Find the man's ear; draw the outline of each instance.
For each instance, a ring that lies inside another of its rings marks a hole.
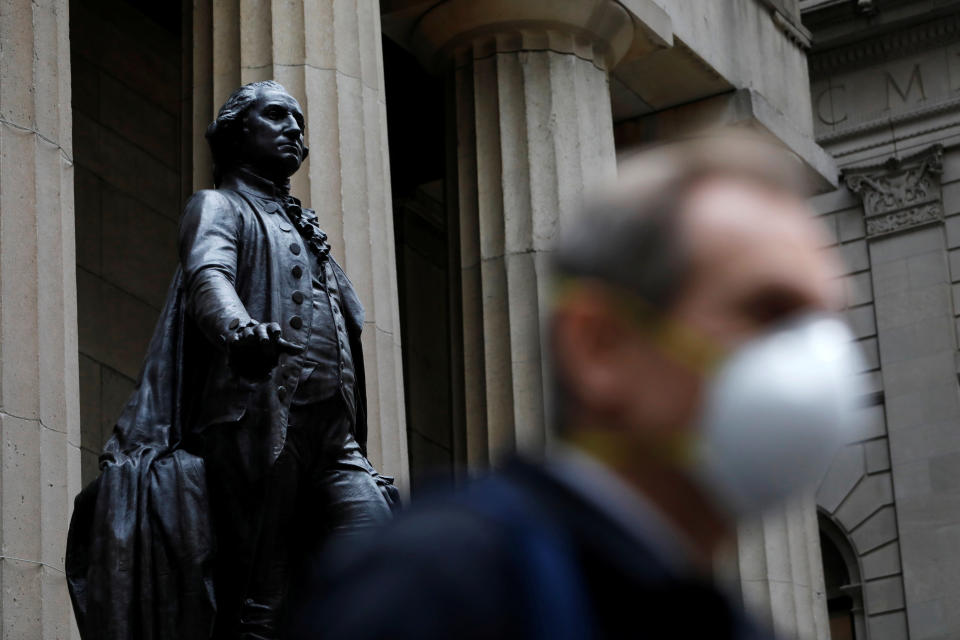
[[[626,329],[624,321],[611,306],[608,300],[598,292],[584,290],[573,293],[554,312],[552,320],[552,335],[555,363],[558,373],[564,381],[567,392],[573,395],[580,406],[592,412],[603,413],[616,412],[622,399],[623,371],[621,366]]]

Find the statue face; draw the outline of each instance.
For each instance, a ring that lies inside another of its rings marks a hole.
[[[277,180],[287,178],[298,170],[306,154],[304,143],[304,119],[298,102],[285,91],[269,88],[259,90],[257,98],[243,116],[243,134],[240,145],[241,162],[265,177]]]

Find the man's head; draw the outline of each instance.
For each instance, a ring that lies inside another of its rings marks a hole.
[[[829,241],[801,197],[798,161],[758,138],[724,133],[662,147],[621,164],[619,180],[567,231],[554,257],[559,295],[550,320],[560,429],[604,428],[651,443],[646,452],[654,459],[694,434],[703,403],[706,384],[718,362],[744,344],[786,320],[807,311],[834,310],[841,304],[837,264],[823,248]]]
[[[221,108],[215,121],[208,126],[206,136],[212,152],[214,164],[214,181],[218,186],[224,174],[234,168],[245,167],[268,179],[281,183],[297,171],[309,152],[304,143],[304,118],[299,104],[280,84],[272,81],[249,83],[233,92]]]

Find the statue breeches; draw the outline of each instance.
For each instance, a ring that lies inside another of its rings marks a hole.
[[[215,578],[218,613],[215,638],[276,638],[288,589],[297,578],[296,570],[303,568],[329,538],[387,521],[391,511],[376,481],[376,474],[352,435],[349,415],[339,395],[320,404],[292,404],[284,448],[275,462],[261,477],[250,478],[242,471],[247,468],[237,456],[244,450],[228,432],[205,433],[205,457],[217,543]]]

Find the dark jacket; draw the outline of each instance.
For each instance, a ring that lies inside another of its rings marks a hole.
[[[82,637],[124,640],[202,640],[209,637],[216,608],[212,583],[213,536],[203,461],[192,453],[197,435],[242,420],[251,474],[272,463],[284,445],[289,405],[302,369],[302,356],[284,356],[267,380],[253,381],[236,376],[228,364],[225,340],[234,319],[279,323],[287,340],[304,345],[312,325],[310,269],[303,240],[285,219],[273,194],[240,182],[250,193],[227,189],[198,191],[188,202],[180,227],[180,262],[154,333],[137,383],[100,458],[101,475],[77,497],[70,526],[65,560],[68,585]],[[343,271],[334,262],[356,373],[356,440],[365,448],[366,416],[360,335],[364,311]],[[293,299],[294,289],[305,296],[299,306]],[[298,329],[289,323],[295,314],[303,320]],[[292,274],[298,264],[303,273],[299,279]]]
[[[350,547],[334,548],[318,566],[307,598],[298,604],[291,639],[363,640],[517,639],[643,638],[660,639],[761,640],[766,637],[712,583],[698,576],[680,573],[637,537],[538,466],[515,461],[504,473],[481,479],[456,495],[427,501],[411,508],[362,546],[351,540]]]

